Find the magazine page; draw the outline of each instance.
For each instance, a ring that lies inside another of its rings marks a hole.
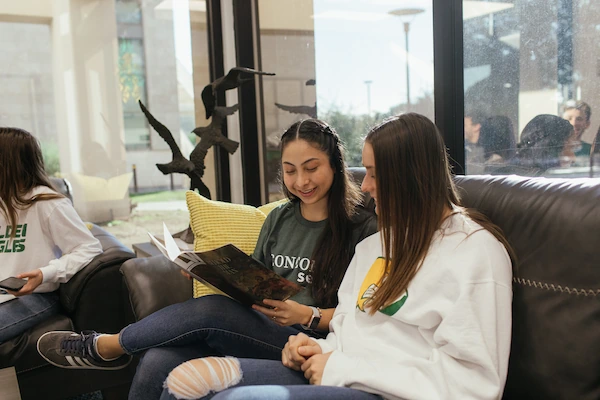
[[[266,267],[233,245],[229,244],[213,250],[203,252],[181,251],[164,224],[164,245],[149,233],[150,238],[161,253],[197,279],[208,286],[224,293],[246,305],[259,304],[265,306],[262,299],[272,299],[284,301],[302,291],[303,287],[282,277]]]
[[[272,299],[284,301],[302,291],[303,287],[280,276],[240,250],[232,244],[224,246],[210,251],[192,254],[199,258],[200,262],[193,259],[188,262],[195,264],[190,271],[192,275],[196,275],[211,285],[216,287],[225,293],[245,304],[262,304],[262,299]],[[191,252],[185,252],[178,258],[187,258]]]

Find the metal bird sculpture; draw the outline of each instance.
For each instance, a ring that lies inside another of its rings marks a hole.
[[[275,73],[264,72],[244,67],[234,67],[224,76],[205,86],[201,94],[205,109],[207,119],[211,116],[216,105],[216,96],[219,91],[224,91],[236,88],[247,82],[254,80],[254,75],[266,75],[273,76]],[[248,74],[253,75],[250,77],[242,77],[243,74]]]
[[[214,108],[211,122],[208,126],[195,128],[192,132],[198,136],[200,140],[194,151],[204,151],[204,156],[207,150],[213,145],[219,145],[232,155],[237,150],[239,143],[230,139],[222,135],[222,125],[227,116],[232,115],[239,109],[239,105],[237,104],[229,107],[224,107],[218,106]]]
[[[184,157],[179,147],[175,141],[172,134],[169,129],[157,120],[151,114],[141,101],[138,101],[141,109],[150,124],[160,136],[170,147],[172,154],[172,161],[165,164],[156,164],[157,168],[165,175],[173,173],[181,173],[186,175],[191,178],[190,190],[197,189],[201,195],[209,199],[211,198],[209,188],[200,180],[203,176],[205,167],[204,162],[204,158],[200,159],[193,153],[197,150],[192,151],[189,160]]]
[[[283,105],[279,103],[274,103],[278,108],[285,111],[296,114],[305,114],[313,118],[317,118],[317,103],[313,106],[295,106]],[[310,79],[305,82],[305,86],[316,86],[316,79]]]
[[[312,118],[317,118],[317,109],[316,102],[314,106],[292,106],[284,105],[277,103],[274,104],[280,109],[291,113],[298,114],[304,114],[308,115]]]

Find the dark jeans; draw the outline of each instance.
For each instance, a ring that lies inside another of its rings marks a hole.
[[[320,386],[309,385],[302,373],[287,368],[279,361],[251,359],[240,359],[240,365],[243,376],[242,381],[231,388],[218,393],[212,393],[202,398],[202,400],[212,399],[217,400],[305,400],[314,399],[341,400],[381,400],[380,396],[344,387]],[[159,400],[176,400],[165,388]]]
[[[49,318],[53,315],[58,314],[60,307],[58,294],[54,292],[48,293],[34,293],[22,296],[4,303],[0,304],[0,343],[4,342],[17,336],[40,323],[42,321]]]
[[[280,327],[265,316],[227,297],[219,295],[210,295],[190,300],[161,309],[140,321],[121,330],[120,341],[123,348],[128,354],[135,354],[147,350],[140,362],[129,395],[130,400],[145,400],[158,399],[162,391],[162,385],[170,371],[182,363],[191,359],[213,355],[225,355],[237,357],[281,360],[281,351],[290,335],[295,335],[302,329],[298,326]]]

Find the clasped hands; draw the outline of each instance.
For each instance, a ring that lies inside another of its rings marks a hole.
[[[312,385],[320,385],[322,380],[323,372],[331,353],[323,354],[321,348],[315,340],[303,333],[290,336],[282,352],[282,361],[283,365],[291,369],[304,372],[305,377]]]

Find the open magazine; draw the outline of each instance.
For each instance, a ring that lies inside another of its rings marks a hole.
[[[181,251],[164,225],[164,245],[157,239],[149,233],[150,238],[156,247],[168,258],[202,283],[233,298],[246,305],[258,304],[264,306],[263,299],[272,299],[284,301],[302,291],[303,287],[282,277],[264,266],[259,262],[246,254],[232,244],[228,244],[219,248],[205,252]]]

